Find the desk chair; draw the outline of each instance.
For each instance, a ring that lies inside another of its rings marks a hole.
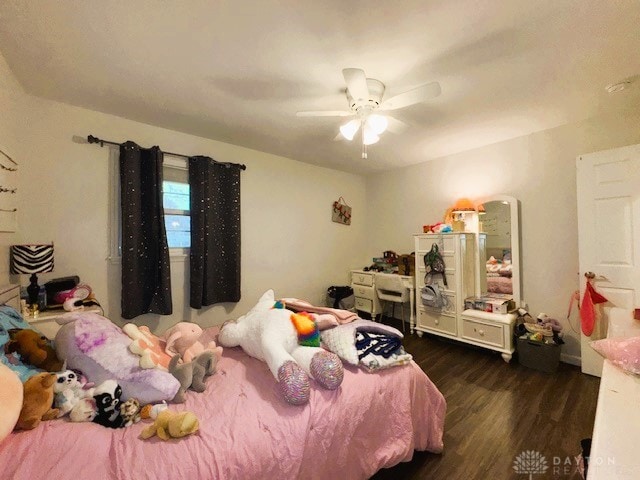
[[[381,317],[384,312],[384,308],[388,302],[392,302],[392,317],[394,317],[396,303],[401,305],[401,310],[402,330],[405,331],[404,312],[403,304],[410,300],[410,293],[401,276],[396,274],[389,274],[377,273],[375,276],[375,284],[378,298],[383,302],[382,306]]]

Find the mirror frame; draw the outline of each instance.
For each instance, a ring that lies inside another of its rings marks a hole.
[[[505,195],[494,195],[482,199],[479,203],[485,203],[495,201],[507,202],[510,207],[511,248],[512,266],[512,282],[513,298],[517,308],[523,306],[522,295],[522,283],[521,252],[520,248],[521,244],[520,230],[520,204],[519,200],[513,197]],[[483,267],[480,264],[479,253],[478,254],[478,285],[479,287],[480,269]],[[479,252],[479,227],[478,223],[476,239],[478,243],[476,251]],[[479,292],[480,294],[485,292]]]

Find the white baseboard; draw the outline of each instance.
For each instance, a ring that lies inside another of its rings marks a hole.
[[[561,354],[561,358],[560,359],[562,362],[581,367],[581,358],[580,356],[564,354]]]

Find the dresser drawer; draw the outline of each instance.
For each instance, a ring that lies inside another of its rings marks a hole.
[[[418,237],[416,250],[425,252],[429,251],[434,243],[438,244],[440,252],[443,256],[447,253],[455,252],[456,248],[457,235],[450,235],[445,234],[441,235],[437,235],[430,237]]]
[[[419,307],[418,312],[418,326],[455,336],[457,332],[456,317],[425,310]]]
[[[352,283],[365,286],[373,286],[374,282],[374,275],[371,273],[352,272]]]
[[[365,286],[353,283],[352,283],[351,287],[353,288],[354,292],[354,296],[368,299],[373,300],[376,296],[376,292],[375,287],[369,286]]]
[[[498,325],[462,318],[462,337],[466,339],[475,341],[496,347],[505,348],[504,341],[504,328],[502,325]]]
[[[423,310],[432,314],[442,314],[455,315],[458,313],[457,304],[457,297],[455,294],[441,290],[441,294],[443,298],[444,304],[442,307],[437,308],[426,306],[422,303],[421,294],[421,290],[416,291],[416,301],[418,306]]]
[[[447,286],[445,287],[441,274],[432,274],[431,279],[440,285],[444,289],[452,292],[456,292],[456,274],[455,269],[447,267],[445,270],[445,273],[447,282]],[[418,270],[416,277],[416,290],[422,288],[425,284],[425,280],[426,270],[423,264]]]
[[[373,301],[369,299],[357,297],[355,297],[355,306],[356,310],[363,311],[363,312],[372,313],[373,311]]]

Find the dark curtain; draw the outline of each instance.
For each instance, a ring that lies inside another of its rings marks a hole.
[[[157,147],[145,149],[130,141],[121,145],[120,150],[121,220],[122,276],[122,318],[130,319],[145,313],[168,315],[172,313],[172,306],[169,259],[169,251],[166,236],[162,195],[162,174],[163,152]]]
[[[190,306],[197,309],[205,306],[223,302],[238,302],[241,296],[240,289],[240,165],[219,163],[208,157],[198,156],[189,158],[190,209],[191,221],[190,275]]]

